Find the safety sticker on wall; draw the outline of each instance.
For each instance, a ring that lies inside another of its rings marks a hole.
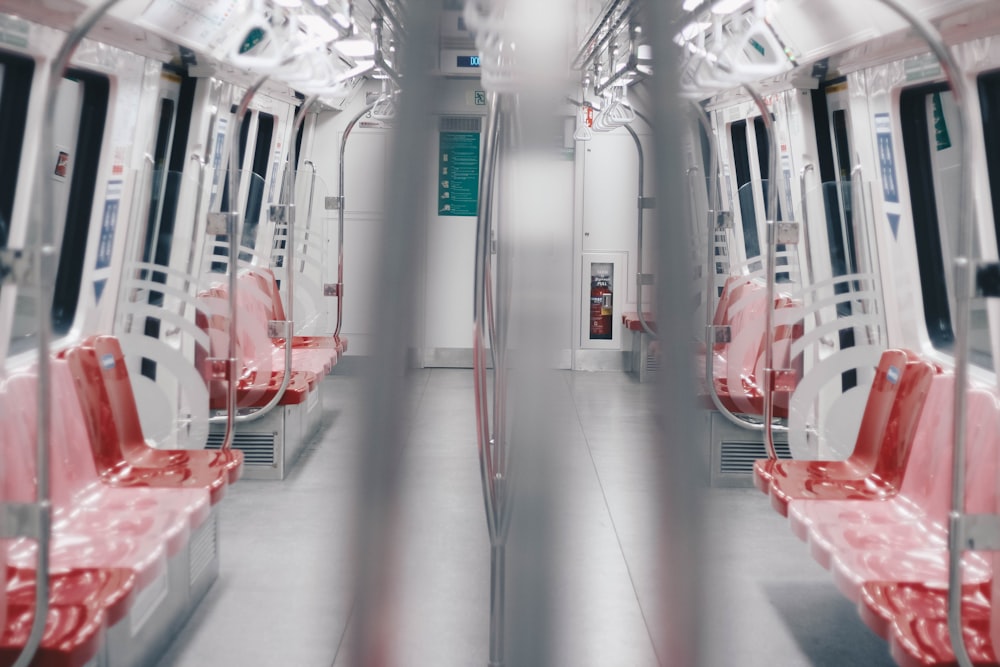
[[[111,263],[115,230],[117,223],[121,198],[124,184],[122,180],[115,179],[108,182],[106,200],[101,224],[95,269],[101,269],[109,267]]]
[[[898,183],[892,141],[892,128],[889,113],[875,114],[875,125],[881,180],[883,189],[884,201],[891,203],[899,203]]]
[[[480,133],[476,132],[441,132],[438,171],[438,216],[476,216],[478,211]]]
[[[220,117],[216,124],[216,133],[212,156],[211,166],[213,174],[212,186],[210,200],[210,206],[214,204],[219,191],[221,175],[222,175],[223,151],[228,123],[228,119],[224,117]]]
[[[894,238],[898,238],[898,231],[901,218],[900,214],[891,213],[887,213],[887,215],[891,230]]]

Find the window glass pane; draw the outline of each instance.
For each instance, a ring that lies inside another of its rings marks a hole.
[[[8,54],[0,54],[0,247],[5,247],[8,239],[19,171],[31,84],[34,68],[33,60]]]
[[[958,251],[959,185],[962,139],[958,122],[958,109],[950,92],[942,84],[906,90],[901,97],[901,113],[904,129],[904,143],[918,251],[925,316],[929,335],[935,347],[949,352],[953,344],[953,316],[955,300],[952,265]],[[990,335],[984,304],[975,299],[971,305],[970,355],[974,364],[991,368]],[[980,255],[978,233],[974,233],[973,258]]]
[[[52,167],[46,167],[56,222],[54,244],[58,251],[58,263],[52,307],[52,326],[54,334],[59,335],[68,331],[76,314],[83,266],[109,98],[109,82],[105,76],[79,71],[71,71],[61,83],[57,94],[54,139],[54,154],[39,158]],[[37,297],[26,289],[18,293],[9,355],[33,348],[36,334]],[[26,246],[38,244],[41,231],[33,226],[28,229]]]

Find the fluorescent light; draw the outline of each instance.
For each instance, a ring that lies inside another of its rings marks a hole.
[[[353,59],[369,59],[373,57],[375,53],[375,44],[370,40],[358,37],[353,37],[344,40],[340,40],[334,43],[334,47],[340,54]]]
[[[729,14],[742,9],[751,3],[751,0],[720,0],[712,6],[712,12],[715,14]]]
[[[301,25],[306,28],[307,32],[311,35],[318,37],[321,42],[326,43],[333,41],[340,35],[335,28],[322,18],[313,14],[309,14],[303,13],[297,17]]]

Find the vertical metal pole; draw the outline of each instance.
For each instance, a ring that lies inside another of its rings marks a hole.
[[[401,555],[396,548],[396,525],[399,520],[399,458],[409,436],[405,418],[409,408],[405,376],[415,328],[418,281],[414,279],[420,269],[419,249],[423,247],[431,204],[424,179],[413,177],[414,165],[431,164],[428,110],[437,108],[439,80],[430,75],[437,66],[437,32],[442,0],[426,0],[412,14],[406,39],[401,45],[404,83],[393,139],[393,156],[386,179],[386,222],[376,247],[374,299],[379,304],[369,325],[377,355],[373,354],[362,395],[365,412],[362,422],[362,436],[358,441],[359,468],[353,558],[357,595],[352,633],[354,650],[349,663],[361,667],[382,667],[394,663],[389,640],[395,635],[396,621],[395,560]]]
[[[350,121],[344,131],[341,141],[339,157],[338,222],[338,254],[337,293],[337,315],[334,333],[335,338],[339,337],[342,325],[344,290],[344,246],[345,224],[345,200],[346,162],[345,160],[347,141],[356,124],[373,109],[374,103],[364,107],[361,112]]]
[[[500,101],[494,92],[488,97],[488,110],[485,145],[482,160],[480,198],[477,227],[474,287],[474,378],[476,389],[477,443],[479,453],[482,488],[491,549],[490,615],[489,667],[501,667],[504,663],[504,644],[506,536],[500,517],[504,509],[504,500],[500,495],[503,478],[494,452],[505,444],[497,438],[494,420],[498,418],[495,409],[491,417],[487,388],[487,374],[485,353],[487,329],[489,329],[491,351],[496,344],[490,323],[490,294],[492,290],[490,274],[494,197],[500,133]],[[495,381],[494,394],[502,390]]]
[[[702,602],[699,590],[703,581],[700,565],[703,554],[701,531],[702,517],[700,461],[701,453],[691,443],[696,442],[695,415],[695,387],[690,350],[685,344],[661,346],[663,372],[659,374],[657,412],[662,442],[656,463],[661,485],[660,562],[665,564],[661,574],[659,599],[664,606],[665,615],[660,626],[659,655],[672,667],[695,667],[701,664],[699,645],[704,624],[700,622]],[[654,55],[654,75],[651,86],[654,112],[656,193],[660,202],[682,201],[684,197],[684,165],[678,159],[683,153],[679,118],[683,117],[683,103],[679,96],[681,53],[672,40],[676,30],[674,19],[681,13],[678,0],[670,0],[648,4],[652,26],[649,31]],[[689,320],[681,314],[691,312],[688,289],[692,263],[689,251],[688,229],[666,205],[656,208],[658,236],[658,271],[661,285],[675,287],[658,290],[658,312],[671,314],[662,324],[659,332],[662,340],[683,341],[690,337]]]
[[[759,93],[749,85],[743,85],[760,111],[766,130],[769,147],[768,200],[765,207],[767,252],[765,265],[766,279],[766,294],[764,360],[764,442],[769,459],[777,459],[773,436],[774,406],[774,360],[773,356],[774,334],[774,315],[776,256],[776,244],[774,219],[777,213],[778,189],[777,177],[778,147],[770,112]]]
[[[636,147],[638,164],[637,225],[638,229],[637,236],[637,273],[636,280],[638,317],[641,327],[645,333],[654,339],[658,339],[658,335],[647,323],[643,312],[642,293],[644,275],[643,271],[644,239],[644,215],[646,198],[645,193],[645,159],[641,141],[637,134],[628,124],[623,127],[632,138]]]

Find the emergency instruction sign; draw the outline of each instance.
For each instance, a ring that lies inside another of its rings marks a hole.
[[[478,211],[480,134],[476,132],[457,132],[441,131],[440,142],[438,176],[438,215],[443,216],[476,216]]]

